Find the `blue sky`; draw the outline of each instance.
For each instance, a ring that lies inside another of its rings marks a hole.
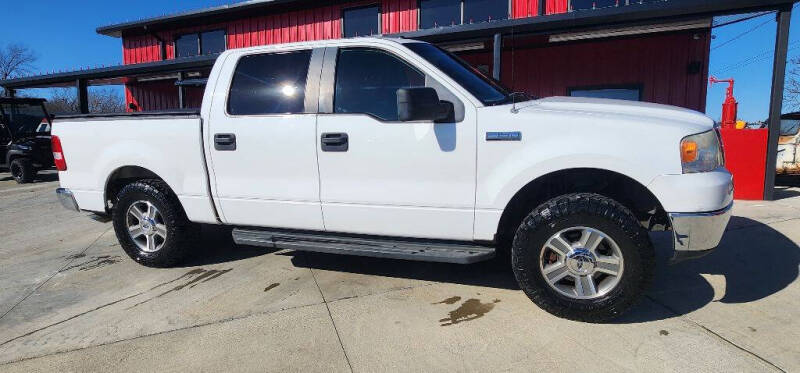
[[[24,43],[35,50],[39,58],[37,66],[41,71],[70,70],[79,67],[120,64],[121,60],[121,39],[97,35],[94,30],[99,26],[155,16],[183,10],[219,5],[231,2],[222,0],[183,0],[179,1],[149,0],[85,0],[81,1],[15,0],[3,4],[3,10],[0,14],[0,46],[11,43]],[[767,115],[772,65],[772,48],[774,44],[776,23],[772,14],[737,24],[715,29],[712,47],[710,72],[721,78],[736,78],[736,97],[740,103],[739,118],[749,121],[764,120]],[[723,84],[709,88],[707,113],[718,120],[725,91]],[[790,58],[800,54],[800,8],[793,14],[793,24],[790,41]]]

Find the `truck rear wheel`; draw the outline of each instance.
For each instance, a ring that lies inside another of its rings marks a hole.
[[[127,255],[139,263],[149,267],[170,267],[184,260],[197,233],[195,225],[189,222],[177,198],[164,182],[157,180],[142,180],[127,185],[118,193],[116,205],[113,212],[113,222],[117,238]]]
[[[647,232],[628,209],[614,200],[596,194],[583,193],[560,196],[546,202],[535,209],[526,217],[516,232],[512,248],[512,262],[514,274],[522,289],[534,303],[551,314],[569,319],[588,322],[605,322],[617,317],[626,311],[636,302],[651,283],[654,269],[654,251]]]
[[[37,172],[31,160],[26,158],[14,158],[9,165],[10,172],[15,181],[20,184],[30,183],[34,181]]]

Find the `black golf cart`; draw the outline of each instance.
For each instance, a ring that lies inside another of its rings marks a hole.
[[[0,167],[9,169],[13,178],[19,183],[28,183],[33,181],[38,171],[52,167],[54,162],[52,153],[50,136],[51,118],[48,114],[44,105],[45,100],[40,98],[18,98],[0,97]]]

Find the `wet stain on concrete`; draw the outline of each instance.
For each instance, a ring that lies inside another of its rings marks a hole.
[[[271,290],[280,285],[280,283],[272,283],[264,289],[264,292],[269,292],[267,291]]]
[[[117,263],[121,261],[122,257],[116,255],[112,256],[108,255],[98,256],[93,257],[89,261],[78,264],[72,265],[62,270],[62,273],[76,268],[80,271],[86,271],[99,268]],[[85,257],[86,256],[82,254],[77,254],[82,256],[78,256],[74,259]]]
[[[670,333],[666,330],[660,330],[659,333],[661,336],[668,336],[669,334]]]
[[[462,299],[460,296],[454,296],[443,300],[439,302],[433,303],[431,304],[446,304],[450,305],[454,304]]]
[[[142,295],[148,292],[184,279],[189,279],[186,283],[174,287],[174,288],[155,297],[139,303],[126,309],[130,309],[141,304],[164,295],[170,292],[179,290],[188,287],[193,287],[199,283],[203,283],[211,280],[231,271],[233,269],[221,270],[214,270],[196,269],[190,271],[183,275],[173,280],[157,285],[146,291],[139,292],[135,294],[110,302],[75,315],[65,319],[31,331],[0,343],[0,347],[17,340],[27,337],[36,333],[64,323],[88,314]]]
[[[448,326],[457,324],[463,322],[475,320],[483,316],[494,309],[496,303],[500,301],[497,299],[491,303],[483,303],[478,299],[473,298],[467,300],[460,306],[456,310],[449,312],[448,317],[439,320],[442,326]]]
[[[752,332],[756,332],[757,330],[756,328],[748,326],[748,330],[750,330]]]
[[[208,282],[215,279],[232,270],[233,269],[221,270],[208,270],[200,268],[189,271],[176,279],[157,285],[150,289],[151,291],[164,286],[177,283],[180,283],[170,289],[150,298],[140,302],[126,309],[131,309],[143,304],[147,303],[155,299],[160,298],[171,293],[186,289],[190,289],[200,284]]]

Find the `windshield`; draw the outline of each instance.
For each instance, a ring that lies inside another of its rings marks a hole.
[[[505,88],[498,82],[485,76],[478,70],[451,53],[431,44],[421,43],[407,43],[403,45],[408,48],[432,64],[458,83],[485,105],[496,105],[510,102],[511,96]]]
[[[0,114],[3,114],[5,124],[12,135],[18,137],[35,133],[42,122],[45,118],[45,114],[40,104],[26,104],[16,103],[14,104],[0,104]]]
[[[789,119],[791,120],[783,119],[785,120],[781,120],[780,136],[792,136],[797,135],[800,130],[800,120]]]

